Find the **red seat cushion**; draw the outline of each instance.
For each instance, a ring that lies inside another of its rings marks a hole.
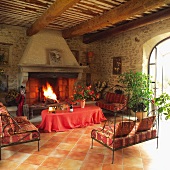
[[[141,119],[141,121],[140,121],[138,126],[137,131],[138,132],[149,130],[152,128],[155,120],[156,116],[152,116],[145,118]]]

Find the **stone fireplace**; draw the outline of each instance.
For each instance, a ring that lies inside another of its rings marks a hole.
[[[27,46],[21,59],[19,65],[20,70],[19,75],[19,86],[23,86],[26,87],[26,104],[34,104],[38,102],[44,102],[44,98],[42,90],[42,86],[45,86],[47,82],[52,86],[54,91],[57,96],[57,99],[64,100],[70,97],[73,93],[73,87],[76,81],[80,80],[82,76],[83,70],[87,66],[80,66],[77,61],[67,44],[64,38],[62,37],[61,32],[52,30],[44,30],[33,36],[29,40]]]
[[[29,66],[30,71],[26,72],[25,71],[27,67],[25,66],[21,68],[24,72],[22,76],[22,86],[26,87],[26,103],[31,105],[37,103],[45,102],[42,87],[47,85],[45,84],[49,83],[52,87],[54,92],[57,96],[57,100],[63,101],[66,99],[70,98],[73,94],[73,88],[75,83],[81,79],[81,74],[82,67],[80,70],[77,68],[73,68],[67,69],[65,67],[64,71],[68,70],[68,72],[63,72],[55,71],[59,69],[59,68],[43,66],[40,67],[40,70],[38,70],[38,66],[32,67],[34,66]]]

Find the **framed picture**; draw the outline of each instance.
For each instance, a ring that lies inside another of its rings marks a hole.
[[[113,74],[121,74],[122,70],[122,64],[121,57],[114,57],[113,60]]]

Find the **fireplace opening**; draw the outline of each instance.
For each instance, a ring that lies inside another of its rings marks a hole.
[[[60,101],[60,102],[64,101],[69,98],[73,95],[73,91],[74,85],[77,80],[78,74],[74,73],[69,74],[69,73],[45,73],[29,73],[28,80],[26,84],[26,104],[32,105],[33,104],[49,102],[53,101],[56,102]],[[52,89],[52,90],[56,96],[56,99],[59,101],[52,100],[44,95],[44,89],[47,88],[48,84]]]

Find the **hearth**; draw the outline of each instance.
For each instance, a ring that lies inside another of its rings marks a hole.
[[[49,104],[53,102],[58,102],[54,100],[56,99],[50,99],[50,97],[46,97],[44,94],[44,89],[47,89],[49,85],[52,89],[57,98],[60,102],[65,100],[71,97],[73,94],[74,83],[77,81],[78,75],[77,73],[71,73],[73,74],[67,73],[52,73],[46,72],[42,73],[38,72],[33,72],[35,73],[28,73],[28,80],[26,84],[26,103],[30,105],[38,103],[45,103]]]

